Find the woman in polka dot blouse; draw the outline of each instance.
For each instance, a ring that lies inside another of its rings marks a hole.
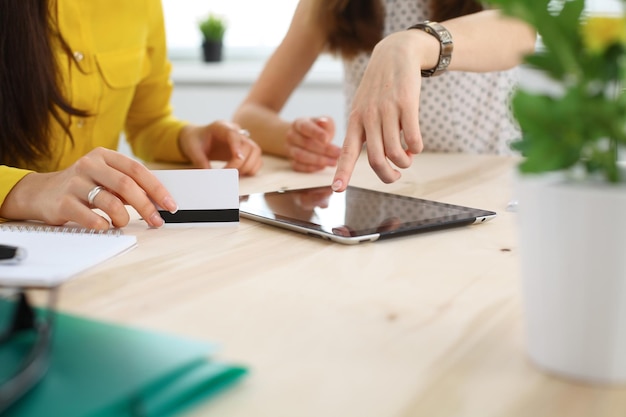
[[[510,114],[509,98],[516,81],[516,68],[524,55],[532,51],[535,44],[535,33],[527,24],[504,16],[497,10],[491,10],[474,0],[300,0],[287,34],[267,63],[259,78],[235,114],[235,121],[247,129],[265,152],[289,158],[294,171],[315,172],[329,166],[337,166],[332,189],[342,192],[347,185],[359,153],[365,142],[370,164],[382,181],[389,183],[398,180],[401,174],[393,165],[402,168],[410,167],[414,155],[423,151],[510,154],[510,142],[520,135]],[[347,114],[347,128],[342,149],[331,143],[335,132],[333,120],[328,117],[302,117],[292,121],[283,120],[278,114],[320,54],[326,51],[341,55],[344,63],[344,86]]]

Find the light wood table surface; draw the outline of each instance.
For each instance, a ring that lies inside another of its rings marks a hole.
[[[220,347],[217,359],[245,364],[252,372],[240,383],[189,412],[193,416],[246,417],[449,417],[626,416],[626,387],[594,387],[570,382],[542,373],[529,362],[524,352],[524,332],[520,293],[516,214],[505,210],[511,197],[514,159],[505,157],[425,154],[415,158],[414,164],[397,183],[386,185],[377,179],[364,159],[359,162],[352,181],[353,185],[497,211],[498,217],[484,224],[352,246],[342,245],[244,219],[236,226],[149,228],[136,217],[124,232],[138,236],[138,247],[79,276],[61,287],[59,309],[94,318],[217,342]],[[330,184],[334,170],[313,174],[295,174],[284,160],[267,157],[263,169],[257,176],[240,180],[240,193]]]

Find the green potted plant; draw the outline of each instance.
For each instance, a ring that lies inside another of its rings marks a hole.
[[[210,13],[207,17],[199,22],[199,28],[202,34],[203,40],[202,46],[203,52],[203,57],[205,62],[218,62],[222,60],[223,48],[223,40],[227,27],[225,20],[212,13]]]
[[[626,145],[626,96],[622,89],[626,80],[626,19],[624,14],[625,0],[614,0],[615,9],[609,13],[591,13],[584,0],[490,0],[508,14],[526,21],[535,28],[543,45],[526,58],[526,64],[543,74],[550,82],[548,90],[521,88],[513,96],[512,109],[522,131],[522,137],[514,146],[522,155],[515,191],[518,202],[518,223],[527,351],[535,364],[551,373],[589,382],[626,383],[626,282],[626,172],[619,160],[619,150]]]

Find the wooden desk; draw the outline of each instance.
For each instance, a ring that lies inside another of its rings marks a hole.
[[[515,214],[504,210],[512,196],[511,183],[514,159],[485,156],[447,155],[421,155],[397,184],[385,185],[376,178],[365,161],[361,161],[353,178],[354,185],[494,210],[499,216],[487,224],[349,247],[242,219],[237,227],[178,227],[150,230],[137,219],[125,231],[138,236],[139,246],[129,253],[111,260],[66,284],[60,294],[60,309],[73,313],[218,342],[221,346],[219,358],[248,364],[252,373],[239,385],[190,412],[192,416],[247,417],[409,417],[625,416],[626,388],[597,388],[574,384],[542,374],[527,361],[524,351],[523,317],[521,313]],[[284,161],[268,158],[258,177],[241,179],[240,194],[256,191],[330,184],[333,170],[315,174],[292,173]]]

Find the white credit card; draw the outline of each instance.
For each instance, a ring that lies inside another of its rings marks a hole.
[[[239,182],[238,169],[181,169],[179,170],[151,170],[168,190],[178,205],[179,210],[173,214],[157,205],[160,214],[166,223],[228,223],[239,222]]]

